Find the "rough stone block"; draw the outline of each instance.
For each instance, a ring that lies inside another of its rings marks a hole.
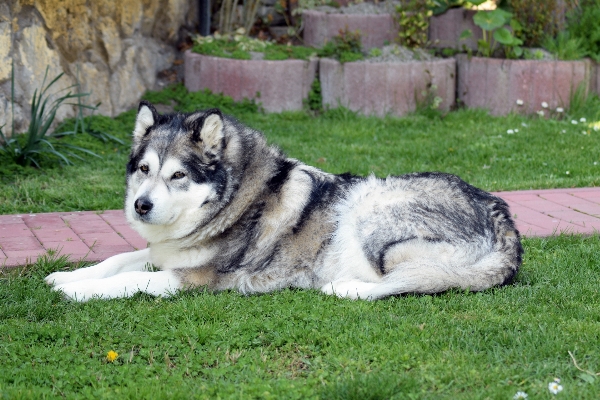
[[[559,106],[564,108],[568,107],[572,93],[582,84],[584,92],[589,92],[591,77],[591,64],[589,60],[577,61],[510,60],[475,57],[469,58],[465,55],[461,55],[457,57],[458,69],[458,97],[467,107],[486,108],[494,115],[504,115],[513,112],[530,114],[542,110],[542,102],[546,102],[551,110]],[[518,105],[516,101],[522,101],[523,105]]]
[[[312,10],[308,10],[303,13],[304,28],[303,38],[306,45],[317,47],[321,47],[334,36],[338,35],[340,30],[348,29],[350,31],[360,30],[363,48],[368,50],[374,47],[382,47],[386,42],[392,42],[397,39],[398,33],[398,27],[391,14],[352,14],[328,13]]]
[[[307,98],[310,88],[315,77],[318,60],[314,59],[309,61],[295,60],[272,61],[268,60],[239,60],[206,56],[186,51],[185,56],[185,85],[188,90],[193,91],[208,89],[215,93],[221,93],[239,101],[245,98],[252,99],[261,104],[264,109],[269,112],[277,112],[293,110],[301,110],[303,106],[303,100]]]
[[[382,116],[389,113],[400,117],[416,110],[417,103],[424,101],[428,91],[433,90],[433,84],[437,87],[433,94],[442,98],[441,109],[447,111],[455,102],[455,87],[456,65],[454,59],[403,63],[387,63],[353,62],[342,64],[332,59],[321,59],[319,69],[324,106],[332,108],[343,106],[362,114]]]
[[[483,34],[481,28],[474,24],[473,17],[476,11],[459,8],[447,10],[444,14],[431,17],[429,28],[429,40],[433,47],[442,48],[447,48],[462,49],[463,45],[472,50],[477,50],[477,41],[482,38]],[[461,33],[469,28],[473,34],[469,39],[463,40],[459,40]]]

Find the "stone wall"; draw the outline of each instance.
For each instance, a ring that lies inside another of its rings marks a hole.
[[[62,72],[66,73],[53,88],[64,89],[80,81],[82,91],[92,93],[86,100],[89,105],[101,102],[99,113],[112,116],[136,106],[142,93],[155,86],[158,72],[172,66],[176,52],[175,46],[181,27],[194,25],[197,19],[196,2],[186,0],[4,0],[0,4],[0,125],[11,125],[11,65],[14,64],[15,80],[15,120],[18,130],[24,130],[27,126],[31,100],[35,90],[41,87],[45,72],[48,67],[48,82]],[[73,115],[74,111],[71,107],[62,107],[57,118],[62,119]]]

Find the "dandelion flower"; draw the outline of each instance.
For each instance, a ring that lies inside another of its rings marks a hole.
[[[562,391],[563,389],[562,385],[559,384],[560,380],[556,381],[557,380],[554,381],[549,383],[548,385],[548,389],[551,393],[555,395]]]
[[[547,108],[549,107],[547,102],[542,102],[541,104],[542,108]]]
[[[581,119],[580,117],[580,122],[585,123],[586,122],[586,118],[582,117]]]
[[[520,391],[518,391],[513,397],[514,400],[527,399],[528,397],[527,393]]]
[[[517,98],[516,103],[518,106],[522,106],[524,104],[523,100],[519,99],[518,100]]]
[[[565,110],[561,107],[557,107],[556,110],[557,113],[563,113],[564,111]]]
[[[106,357],[108,362],[113,362],[118,357],[118,353],[112,350],[107,353],[107,357]]]
[[[508,129],[507,132],[507,134],[514,134],[514,130],[512,129]]]
[[[541,117],[545,116],[544,115],[544,111],[543,110],[539,110],[538,112],[537,110],[537,114]]]
[[[578,124],[577,120],[571,120],[571,122],[573,125],[577,125]]]

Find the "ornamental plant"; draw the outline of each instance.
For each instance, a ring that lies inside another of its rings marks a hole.
[[[65,143],[59,140],[63,136],[78,134],[79,129],[86,132],[85,123],[81,109],[84,108],[96,111],[97,107],[83,104],[81,98],[89,95],[89,93],[73,93],[69,90],[66,94],[48,93],[54,84],[60,80],[64,73],[58,75],[46,85],[48,66],[46,69],[41,88],[34,91],[31,103],[31,111],[29,129],[23,134],[18,134],[15,129],[14,108],[15,95],[14,90],[14,66],[11,72],[11,95],[12,127],[8,137],[3,131],[4,126],[0,126],[0,155],[6,156],[16,164],[23,166],[34,166],[39,168],[42,157],[57,159],[61,164],[71,165],[71,158],[84,159],[73,151],[99,157],[94,153],[81,147]],[[51,133],[52,128],[58,109],[65,104],[77,107],[78,112],[74,130],[70,131],[59,130]],[[78,84],[67,87],[63,92],[74,88],[79,88]],[[78,103],[70,103],[76,99]]]
[[[490,11],[485,10],[481,10],[476,13],[473,18],[474,23],[482,29],[483,33],[483,38],[478,41],[478,54],[484,57],[492,57],[497,49],[499,44],[503,45],[506,58],[517,58],[522,56],[523,50],[521,46],[524,43],[512,33],[523,29],[517,21],[512,19],[512,14],[502,9],[498,8]],[[473,35],[470,30],[465,30],[461,35],[461,39],[465,39]]]
[[[434,0],[410,0],[409,2],[397,7],[398,21],[400,27],[399,38],[400,44],[409,48],[418,48],[426,46],[428,41],[428,37],[429,21],[432,14],[432,9],[435,5]]]

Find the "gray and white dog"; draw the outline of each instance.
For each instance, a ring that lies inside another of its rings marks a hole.
[[[148,248],[114,256],[96,265],[69,272],[54,272],[45,280],[72,299],[83,301],[96,297],[107,298],[128,297],[139,291],[165,296],[186,288],[204,286],[211,290],[236,289],[243,293],[261,293],[290,287],[319,289],[326,293],[348,298],[372,300],[403,293],[435,293],[457,288],[478,291],[509,283],[519,268],[523,250],[507,205],[502,199],[469,185],[455,176],[442,173],[415,173],[383,179],[330,174],[287,157],[277,148],[268,145],[263,135],[214,109],[186,114],[159,115],[149,102],[141,102],[133,134],[133,145],[127,171],[126,217],[133,228],[149,242]],[[148,271],[150,263],[160,270]]]

